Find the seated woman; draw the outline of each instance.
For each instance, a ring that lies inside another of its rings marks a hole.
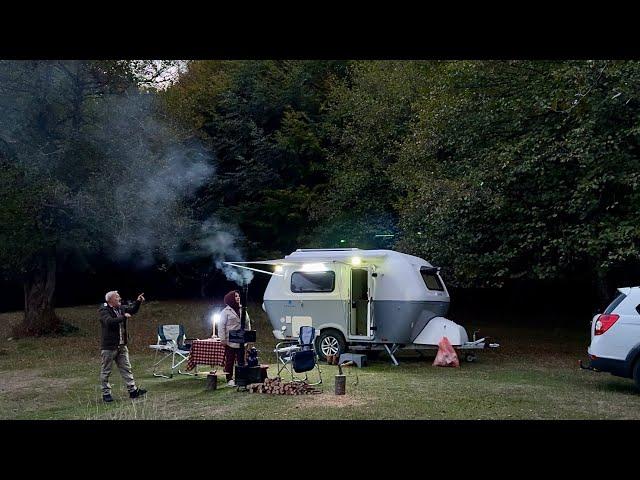
[[[219,322],[218,334],[225,347],[225,365],[224,369],[226,376],[228,386],[235,386],[233,379],[234,366],[240,355],[244,355],[240,348],[240,344],[229,342],[229,332],[233,330],[238,330],[241,328],[240,311],[240,293],[234,290],[225,295],[224,300],[226,307],[222,310]],[[245,327],[245,330],[251,330],[251,325],[249,316],[247,311]]]

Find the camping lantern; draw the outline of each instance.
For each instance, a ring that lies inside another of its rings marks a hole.
[[[225,306],[226,305],[214,303],[210,309],[206,313],[203,318],[203,322],[206,326],[210,326],[211,330],[215,336],[218,334],[218,328],[221,318],[221,313]]]
[[[213,314],[212,312],[211,318],[212,328],[214,335],[218,335],[218,326],[221,316],[222,315],[218,312],[214,312]]]

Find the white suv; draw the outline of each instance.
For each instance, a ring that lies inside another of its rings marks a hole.
[[[640,390],[640,287],[627,287],[618,289],[619,294],[602,314],[595,315],[591,323],[591,343],[588,349],[590,364],[588,368],[598,371],[609,372],[614,375],[633,379]]]

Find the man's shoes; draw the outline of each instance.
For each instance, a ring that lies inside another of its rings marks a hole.
[[[228,387],[235,387],[236,385],[233,379],[232,379],[228,381],[227,384]]]
[[[108,403],[114,402],[113,401],[113,396],[112,398],[111,394],[106,394],[108,395],[103,395],[103,402]]]
[[[137,388],[137,389],[129,393],[130,398],[137,398],[146,394],[147,392],[147,390],[139,388]]]

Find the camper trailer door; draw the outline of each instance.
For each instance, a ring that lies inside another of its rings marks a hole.
[[[351,305],[349,319],[349,339],[371,340],[373,337],[371,327],[371,312],[372,272],[371,267],[364,267],[351,269],[350,301]]]

